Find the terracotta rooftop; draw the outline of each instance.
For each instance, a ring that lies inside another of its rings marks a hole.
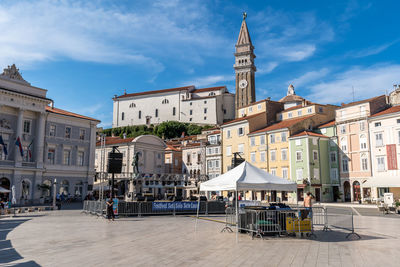
[[[220,134],[222,132],[219,130],[215,130],[217,131],[214,131],[206,135]]]
[[[186,144],[183,148],[183,149],[188,148],[197,147],[201,146],[201,143],[190,143]]]
[[[171,145],[167,145],[166,149],[164,150],[168,151],[173,150],[171,151],[176,151],[180,152],[182,150],[177,147],[175,147]]]
[[[133,139],[134,141],[134,138],[125,138],[125,139],[118,137],[106,137],[106,141],[105,145],[109,145],[118,144],[128,143],[132,142]],[[96,144],[96,146],[101,146],[101,142],[99,141],[97,141]]]
[[[326,123],[319,126],[318,127],[318,128],[322,128],[334,126],[335,124],[335,120],[333,120],[331,121]]]
[[[297,134],[290,137],[291,138],[303,136],[313,136],[317,137],[330,138],[326,136],[321,134],[316,133],[309,131],[304,131],[302,132],[301,132]]]
[[[99,120],[89,117],[81,115],[67,111],[60,109],[48,106],[46,106],[46,111],[52,113],[66,116],[75,117],[77,118],[100,122]]]
[[[283,110],[282,112],[284,112],[297,109],[300,108],[304,107],[302,105],[302,104],[298,105],[297,105],[293,107]]]
[[[221,86],[217,87],[213,87],[207,88],[196,89],[191,92],[193,93],[207,92],[210,91],[217,91],[222,89],[226,89],[226,86]]]
[[[127,94],[122,95],[115,98],[114,99],[130,97],[138,96],[143,95],[153,94],[171,92],[178,91],[191,90],[196,88],[192,85],[188,86],[187,86],[175,88],[165,89],[148,91],[135,93]]]
[[[247,120],[264,114],[266,113],[258,113],[253,115],[247,116],[245,116],[240,118],[234,119],[223,124],[223,125],[227,125],[233,123],[235,123],[241,121]]]
[[[295,124],[311,117],[316,115],[309,115],[307,116],[296,118],[285,120],[279,122],[271,125],[262,129],[254,131],[248,134],[252,134],[264,132],[281,129],[287,128]]]
[[[278,101],[274,101],[269,99],[270,98],[265,98],[267,99],[263,99],[249,104],[241,107],[239,108],[243,108],[251,106],[264,102],[268,101],[271,102],[279,103]]]
[[[394,113],[400,112],[400,106],[394,106],[392,107],[391,107],[387,109],[377,113],[369,117],[376,117],[389,114]]]
[[[342,103],[341,105],[342,109],[343,107],[347,107],[360,104],[369,102],[382,97],[385,97],[385,95],[381,95],[379,96],[373,97],[371,98],[358,101],[354,102],[351,102],[347,104]]]
[[[288,95],[279,100],[279,102],[289,102],[300,101],[304,100],[304,98],[300,96],[296,95]]]

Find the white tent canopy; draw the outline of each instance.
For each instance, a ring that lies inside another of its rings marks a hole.
[[[297,189],[297,184],[296,183],[279,177],[266,172],[260,169],[245,161],[238,166],[222,175],[208,181],[200,184],[200,191],[235,191],[258,190],[294,191],[298,190]]]

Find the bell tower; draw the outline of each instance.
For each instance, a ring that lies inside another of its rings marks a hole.
[[[256,101],[255,90],[255,76],[256,68],[254,64],[254,60],[256,57],[253,52],[254,48],[251,41],[246,22],[247,13],[243,12],[243,18],[237,43],[235,46],[236,50],[235,54],[235,62],[234,67],[235,71],[236,85],[235,106],[236,110],[236,117],[238,117],[238,110],[242,107],[248,105]]]

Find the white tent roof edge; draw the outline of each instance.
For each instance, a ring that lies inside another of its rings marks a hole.
[[[260,169],[245,161],[245,162],[225,173],[215,178],[200,184],[200,191],[242,191],[253,190],[258,191],[265,190],[288,191],[292,192],[297,190],[297,183],[285,179],[268,173],[261,169]]]

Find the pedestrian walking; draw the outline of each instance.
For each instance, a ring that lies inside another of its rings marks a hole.
[[[307,192],[306,196],[304,200],[304,207],[308,208],[312,208],[312,199],[314,199],[314,196],[310,193],[312,192]]]
[[[114,202],[112,198],[110,197],[107,201],[106,203],[107,207],[107,217],[109,221],[111,218],[113,222],[115,217],[113,209]]]
[[[304,215],[302,215],[302,219],[304,219],[306,217],[311,216],[312,210],[312,199],[314,199],[314,196],[310,193],[312,192],[307,192],[306,197],[304,199],[304,206],[306,209],[306,211]]]

